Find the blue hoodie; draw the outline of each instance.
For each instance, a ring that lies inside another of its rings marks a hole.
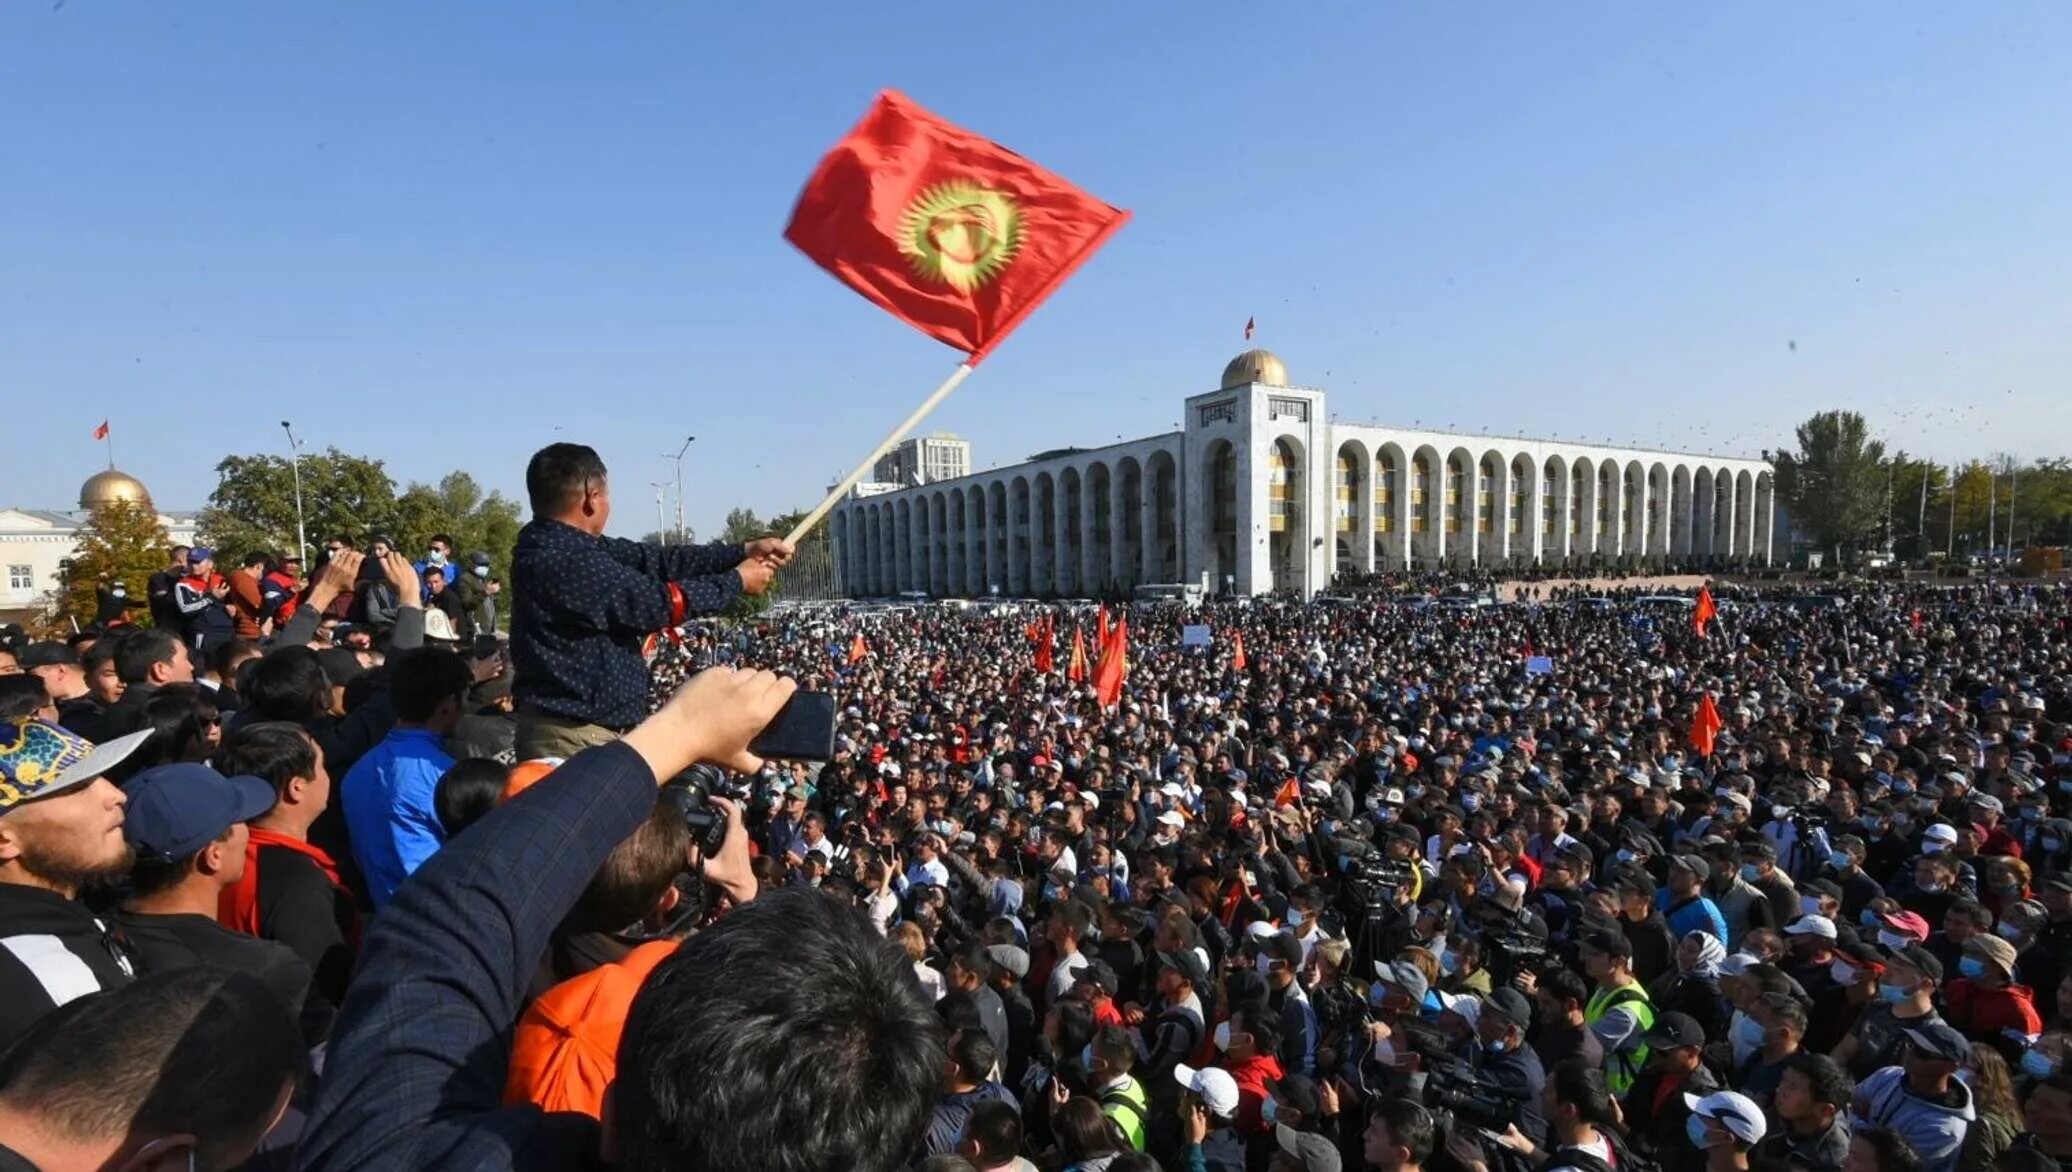
[[[1894,1131],[1907,1140],[1921,1160],[1920,1172],[1953,1172],[1968,1129],[1976,1117],[1971,1090],[1963,1083],[1953,1079],[1949,1085],[1957,1107],[1923,1098],[1906,1088],[1904,1067],[1892,1066],[1880,1069],[1858,1084],[1855,1098],[1867,1106],[1866,1114],[1851,1111],[1852,1127],[1880,1127]]]

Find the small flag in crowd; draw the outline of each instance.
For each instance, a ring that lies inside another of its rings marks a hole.
[[[1072,650],[1067,672],[1067,680],[1075,684],[1085,681],[1088,670],[1086,648],[1082,629],[1075,624]]]
[[[1690,742],[1695,751],[1702,756],[1709,756],[1713,753],[1717,737],[1724,725],[1710,693],[1705,693],[1702,697],[1693,718],[1690,730]]]
[[[1252,340],[1255,330],[1255,318],[1249,316],[1247,322],[1244,328],[1244,339],[1248,341]]]
[[[1910,619],[1910,629],[1913,634],[1919,634],[1921,630],[1923,621],[1921,611],[1916,609],[1911,612]]]
[[[858,633],[854,638],[848,653],[847,664],[853,666],[869,656],[869,648],[862,635]]]
[[[1246,671],[1249,663],[1244,644],[1241,631],[1234,633],[1233,639],[1234,645],[1234,652],[1232,662],[1233,670],[1241,672]]]
[[[1047,618],[1042,624],[1040,637],[1037,642],[1034,665],[1039,672],[1049,672],[1054,670],[1054,651],[1055,647],[1054,622]]]
[[[883,91],[861,121],[822,159],[800,196],[784,236],[807,256],[863,296],[932,338],[969,353],[973,366],[1091,256],[1130,216],[1000,145],[943,120],[894,90]]]
[[[1104,708],[1115,705],[1120,699],[1127,671],[1127,616],[1121,616],[1116,621],[1103,645],[1094,673],[1094,686],[1098,703]]]
[[[1548,675],[1553,673],[1554,669],[1552,657],[1540,655],[1531,655],[1525,659],[1525,671],[1527,675]]]
[[[1110,621],[1107,607],[1103,604],[1097,609],[1097,626],[1096,649],[1105,648],[1109,638]]]
[[[106,440],[110,434],[110,426],[109,421],[105,420],[93,431],[93,439],[97,441]]]
[[[1696,633],[1701,637],[1706,636],[1709,623],[1717,614],[1717,608],[1708,588],[1701,586],[1693,612],[1693,620]]]

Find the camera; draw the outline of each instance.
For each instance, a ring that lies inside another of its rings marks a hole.
[[[688,829],[702,859],[714,858],[724,846],[728,830],[728,818],[725,810],[711,801],[712,796],[738,797],[738,789],[723,770],[704,765],[695,765],[665,784],[660,791],[661,798],[669,804]]]

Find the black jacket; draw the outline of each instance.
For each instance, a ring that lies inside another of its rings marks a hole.
[[[138,971],[130,958],[110,936],[104,923],[77,901],[48,890],[10,883],[0,885],[0,1052],[4,1050],[41,1017],[75,998],[128,983]]]

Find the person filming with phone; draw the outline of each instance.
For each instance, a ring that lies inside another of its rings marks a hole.
[[[519,759],[568,758],[583,748],[612,740],[647,717],[649,677],[641,646],[648,636],[694,616],[716,613],[739,594],[762,594],[795,552],[791,543],[775,536],[740,544],[661,546],[604,536],[612,508],[606,467],[596,451],[582,444],[556,443],[537,451],[527,465],[526,484],[534,517],[519,533],[512,560],[513,605],[511,644],[519,722],[516,750]]]

